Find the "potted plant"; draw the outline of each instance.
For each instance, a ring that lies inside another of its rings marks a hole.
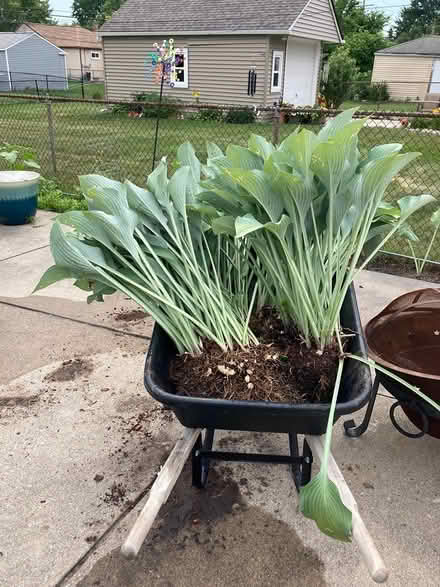
[[[33,152],[29,148],[4,143],[0,148],[0,158],[6,163],[7,171],[0,171],[0,223],[15,225],[23,224],[32,220],[36,213],[37,207],[37,197],[41,175],[34,170],[40,169]]]
[[[164,159],[148,178],[146,189],[94,175],[79,178],[90,211],[62,213],[52,227],[51,248],[55,263],[43,276],[35,290],[65,278],[76,278],[75,285],[90,292],[89,301],[99,300],[119,289],[149,311],[156,324],[146,363],[145,380],[149,391],[161,401],[172,406],[178,418],[187,426],[276,431],[295,430],[327,435],[324,456],[319,474],[301,490],[301,511],[315,520],[322,531],[340,540],[349,540],[352,515],[342,503],[336,487],[326,476],[334,418],[362,407],[369,394],[369,372],[352,283],[355,275],[416,210],[433,200],[431,196],[405,196],[396,204],[401,213],[397,221],[373,227],[377,209],[392,178],[418,154],[400,154],[401,144],[376,146],[362,159],[357,146],[363,120],[353,120],[353,109],[328,122],[318,135],[306,130],[294,132],[277,147],[253,134],[247,148],[230,145],[225,154],[214,144],[207,144],[208,158],[203,165],[188,142],[178,149],[177,158],[181,166],[169,180]],[[381,232],[382,241],[359,263],[365,243]],[[74,233],[62,231],[62,223],[74,228]],[[208,387],[212,397],[199,397]],[[296,399],[279,400],[281,387],[285,397]],[[313,369],[317,378],[309,379]]]

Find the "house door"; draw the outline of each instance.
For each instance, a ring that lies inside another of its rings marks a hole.
[[[440,92],[440,60],[434,60],[433,62],[431,82],[430,85],[429,93],[432,94],[439,94]]]
[[[320,42],[293,37],[288,39],[285,72],[284,92],[283,97],[285,101],[296,106],[313,106],[316,102],[318,73],[320,60]]]

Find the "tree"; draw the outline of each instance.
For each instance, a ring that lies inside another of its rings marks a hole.
[[[52,23],[51,16],[51,10],[49,7],[49,0],[0,0],[0,31],[5,32],[13,32],[22,24],[26,21],[49,24]]]
[[[373,67],[375,52],[389,46],[388,42],[381,33],[374,33],[366,31],[362,31],[360,32],[351,34],[346,40],[346,46],[350,54],[355,60],[360,72],[370,72]]]
[[[119,9],[124,0],[73,0],[72,12],[73,16],[81,26],[91,29],[96,26],[101,26],[104,22],[110,18],[113,12]]]
[[[406,7],[402,8],[398,19],[396,23],[394,33],[396,39],[399,43],[414,39],[427,34],[440,34],[440,0],[411,0],[410,5]]]
[[[334,108],[338,108],[346,98],[348,93],[351,82],[357,78],[358,70],[355,59],[350,54],[348,48],[344,47],[340,47],[330,55],[328,63],[328,73],[327,80],[322,83],[321,93],[325,98],[328,106]]]
[[[366,31],[370,33],[382,34],[385,25],[389,19],[384,13],[379,10],[373,10],[366,12],[359,0],[336,0],[335,6],[338,17],[343,26],[343,30],[346,40],[351,34]]]

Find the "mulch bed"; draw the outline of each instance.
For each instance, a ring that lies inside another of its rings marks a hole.
[[[185,353],[176,357],[171,366],[170,374],[179,395],[236,400],[254,400],[291,403],[313,403],[330,401],[335,381],[339,356],[339,350],[336,340],[321,353],[314,347],[308,349],[296,329],[286,329],[281,321],[271,308],[265,308],[251,320],[250,327],[260,341],[259,345],[245,349],[237,348],[231,351],[224,352],[214,343],[205,340],[203,353],[196,355]]]

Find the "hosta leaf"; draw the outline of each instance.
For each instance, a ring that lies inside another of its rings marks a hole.
[[[439,208],[432,214],[431,219],[430,219],[432,224],[436,227],[440,226],[440,208]]]
[[[237,237],[242,237],[246,236],[246,235],[264,228],[264,225],[263,225],[251,215],[249,214],[244,216],[236,218],[235,223],[235,233]]]
[[[190,173],[191,181],[187,180],[187,188],[191,197],[195,195],[200,190],[200,186],[201,164],[195,153],[193,146],[188,142],[186,142],[180,146],[177,151],[177,158],[181,165],[189,167]]]
[[[321,531],[331,537],[346,542],[351,541],[352,527],[352,513],[343,503],[340,497],[338,489],[334,482],[320,471],[307,485],[301,488],[300,493],[300,502],[299,507],[301,512],[307,517],[314,520]]]
[[[283,209],[283,202],[281,197],[274,189],[271,176],[260,170],[248,170],[232,169],[227,171],[228,176],[232,178],[235,182],[247,191],[262,207],[271,221],[276,223],[280,218]]]
[[[235,237],[235,217],[231,216],[223,216],[218,218],[217,218],[212,221],[212,229],[214,233],[218,235],[221,234],[228,234]]]
[[[4,151],[0,152],[0,157],[1,157],[9,163],[9,164],[14,165],[17,159],[18,155],[18,151],[13,150],[15,151]]]
[[[220,148],[214,143],[208,141],[207,144],[207,150],[208,158],[210,159],[218,157],[222,157],[225,155],[224,154]]]
[[[85,253],[90,253],[90,255],[95,261],[99,259],[105,262],[104,254],[98,248],[85,245],[88,249],[81,250],[80,244],[78,238],[71,233],[65,234],[58,222],[54,222],[51,230],[50,241],[51,251],[56,264],[61,267],[67,268],[77,275],[86,274],[93,275],[97,273],[94,267]]]
[[[252,133],[248,142],[248,148],[253,152],[265,159],[267,158],[274,152],[275,148],[272,143],[269,142],[263,137]]]
[[[252,170],[257,169],[263,169],[264,163],[263,158],[250,150],[244,147],[233,145],[229,145],[226,151],[226,155],[227,159],[232,163],[232,167],[236,168]]]
[[[284,240],[288,228],[291,224],[291,220],[289,216],[283,215],[280,220],[276,223],[266,223],[263,227],[276,235],[280,240]]]
[[[343,112],[336,117],[329,119],[325,125],[318,134],[319,141],[326,141],[334,136],[343,128],[350,122],[353,120],[353,114],[358,110],[358,106],[354,108],[348,109]]]
[[[435,202],[435,198],[429,195],[424,194],[419,196],[406,196],[398,200],[398,204],[401,211],[401,219],[403,220],[407,218],[412,214],[421,208],[430,203]]]
[[[379,159],[389,156],[391,154],[399,152],[403,147],[403,145],[398,143],[393,143],[391,144],[387,144],[376,146],[369,150],[368,155],[368,160]]]
[[[63,267],[55,265],[47,269],[43,275],[34,289],[33,292],[34,293],[39,290],[47,287],[57,282],[65,279],[74,278],[78,277],[78,273],[67,267]]]
[[[411,227],[406,223],[405,223],[401,226],[400,226],[397,232],[398,235],[402,236],[410,241],[414,242],[418,242],[419,241],[419,237],[415,234]]]
[[[317,137],[313,132],[307,130],[303,130],[298,134],[292,135],[283,142],[283,147],[282,152],[288,152],[290,156],[289,159],[290,164],[293,165],[296,170],[299,171],[304,178],[308,178],[312,173],[310,166],[313,152],[319,141]]]
[[[159,204],[164,207],[168,206],[169,202],[169,196],[167,187],[168,185],[167,168],[166,159],[162,157],[162,159],[158,165],[155,169],[149,176],[147,180],[147,187],[154,195]]]
[[[168,183],[168,190],[172,201],[176,209],[182,217],[186,216],[186,200],[188,188],[192,181],[190,166],[183,166],[176,171]]]
[[[89,204],[89,209],[100,210],[110,214],[120,214],[123,209],[127,208],[126,190],[126,186],[114,180],[98,175],[90,174],[92,175],[80,176],[79,179],[81,189]]]
[[[400,218],[400,209],[393,204],[383,201],[379,204],[379,205],[376,211],[376,216],[390,216],[396,219]]]
[[[167,224],[167,219],[153,193],[149,191],[139,187],[127,180],[126,179],[127,193],[127,199],[130,207],[143,213],[155,219],[164,226]]]

